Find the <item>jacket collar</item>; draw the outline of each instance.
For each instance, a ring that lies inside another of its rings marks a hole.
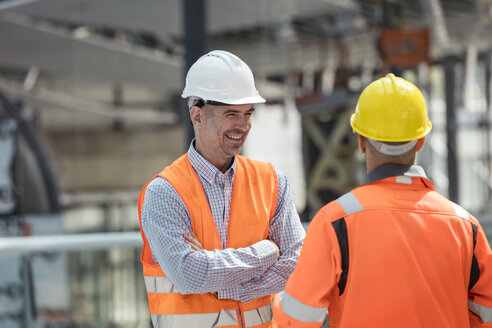
[[[411,165],[387,164],[378,167],[372,170],[365,178],[361,184],[366,184],[378,181],[387,178],[397,176],[420,177],[428,180],[428,179],[424,170],[422,167],[415,165]]]

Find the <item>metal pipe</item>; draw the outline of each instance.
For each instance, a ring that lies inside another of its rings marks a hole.
[[[140,232],[107,232],[105,233],[95,233],[73,234],[37,236],[21,237],[14,237],[0,238],[0,257],[5,256],[14,256],[41,252],[83,250],[97,250],[110,249],[116,247],[142,247],[142,240]]]
[[[22,257],[21,272],[23,284],[24,300],[23,298],[24,306],[24,327],[28,328],[33,326],[37,319],[37,309],[33,278],[31,262],[31,254],[27,254]]]
[[[185,59],[184,74],[185,77],[189,69],[197,59],[203,55],[205,51],[206,25],[205,20],[205,4],[204,0],[185,0],[181,2],[183,6],[182,9],[183,16],[182,18],[184,34]],[[182,100],[182,118],[187,130],[187,140],[186,147],[188,147],[194,137],[194,131],[189,118],[189,110],[185,100]]]
[[[456,89],[455,82],[455,61],[453,58],[449,58],[444,62],[445,84],[446,116],[446,133],[447,139],[446,143],[448,152],[447,157],[448,179],[449,183],[448,185],[449,199],[457,203],[459,202],[459,185],[457,139],[457,134],[456,127],[457,129],[456,112],[456,102],[455,93]]]
[[[492,180],[492,166],[491,133],[491,129],[492,125],[490,121],[491,107],[491,90],[492,68],[491,70],[492,62],[492,53],[489,51],[485,57],[485,87],[486,109],[487,118],[484,123],[485,133],[485,152],[486,152],[485,156],[487,172],[487,182],[490,184]],[[492,193],[488,187],[488,193],[487,197],[489,204],[492,199]]]

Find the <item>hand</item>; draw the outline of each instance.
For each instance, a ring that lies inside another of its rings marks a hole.
[[[185,242],[191,246],[192,250],[196,251],[200,251],[204,249],[203,248],[201,244],[198,240],[197,238],[192,231],[190,231],[190,235],[184,235],[185,241]]]

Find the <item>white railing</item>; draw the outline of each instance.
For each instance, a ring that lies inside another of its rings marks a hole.
[[[97,250],[108,249],[116,247],[142,247],[142,240],[140,232],[107,232],[105,233],[95,233],[73,234],[36,236],[22,237],[12,237],[0,238],[0,257],[6,255],[13,256],[46,251],[60,251],[83,250]]]
[[[32,262],[35,261],[37,254],[41,256],[46,253],[56,253],[72,251],[110,251],[114,249],[128,248],[137,250],[142,247],[142,238],[140,232],[136,231],[132,232],[117,232],[49,235],[21,237],[4,237],[0,238],[0,261],[11,262],[15,257],[20,260],[10,263],[14,266],[19,266],[19,275],[17,279],[17,284],[22,283],[22,302],[23,306],[19,309],[3,310],[7,310],[7,315],[16,317],[13,322],[11,318],[8,321],[0,320],[0,327],[7,323],[7,327],[23,327],[36,328],[47,327],[43,320],[39,318],[35,300],[36,296],[32,270]],[[12,282],[8,277],[0,275],[0,287],[2,287],[2,281],[7,284]],[[150,327],[146,323],[145,317],[143,320],[144,327]],[[1,316],[6,317],[5,311],[0,311]],[[106,323],[99,327],[110,327]],[[5,295],[2,303],[5,305]],[[7,286],[3,286],[4,291]]]

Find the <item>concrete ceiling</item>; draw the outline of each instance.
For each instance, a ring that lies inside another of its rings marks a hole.
[[[79,38],[71,31],[32,21],[29,17],[7,13],[0,16],[0,43],[2,47],[0,59],[0,67],[28,68],[33,65],[39,67],[42,73],[54,77],[83,80],[98,80],[110,83],[121,83],[142,84],[164,89],[176,86],[176,81],[180,81],[182,63],[181,58],[174,56],[169,56],[164,53],[156,53],[142,47],[137,47],[130,45],[121,45],[115,42],[111,43],[99,38]]]
[[[28,67],[35,65],[49,74],[58,75],[67,77],[74,76],[78,79],[101,79],[110,82],[126,82],[149,85],[164,89],[182,84],[182,48],[180,42],[182,35],[182,14],[179,0],[165,1],[150,0],[140,1],[120,0],[116,2],[107,0],[89,1],[44,0],[11,7],[0,12],[0,43],[2,47],[0,65],[4,67]],[[207,2],[206,12],[207,31],[210,35],[233,32],[258,26],[275,24],[298,17],[306,17],[321,12],[341,10],[355,7],[350,1],[342,1],[335,5],[336,1],[297,0],[253,1],[230,1],[212,0]],[[172,47],[174,54],[169,54],[133,44],[97,37],[97,34],[84,33],[72,26],[85,26],[93,28],[139,33],[148,33],[156,36],[162,45]],[[17,1],[9,1],[13,4]]]
[[[31,92],[37,87],[49,88],[52,80],[58,86],[68,82],[79,86],[94,84],[122,85],[147,88],[155,93],[155,101],[178,94],[183,84],[183,15],[180,0],[143,0],[139,1],[115,0],[2,0],[0,4],[0,74],[5,78],[11,76],[19,82],[16,88],[26,88],[19,80],[34,66],[39,69],[39,82]],[[294,70],[314,69],[330,62],[336,66],[339,54],[335,49],[334,36],[338,35],[348,48],[349,60],[354,66],[378,61],[375,22],[378,14],[373,0],[207,0],[206,7],[207,43],[209,48],[222,48],[236,53],[248,63],[259,78]],[[490,8],[485,0],[422,0],[400,2],[407,24],[415,26],[430,25],[437,36],[434,37],[437,53],[460,47],[472,38],[488,46],[492,43],[492,36],[488,32],[490,28]],[[25,95],[26,90],[14,92],[16,85],[3,90],[27,101],[36,102],[36,95]],[[275,89],[263,81],[265,93]],[[448,40],[444,43],[438,38],[447,32]]]
[[[35,17],[46,19],[98,26],[151,32],[164,39],[170,36],[177,37],[182,37],[183,23],[181,6],[184,1],[178,0],[144,0],[140,1],[120,0],[116,1],[108,0],[89,1],[85,0],[41,0],[32,2],[7,10]],[[332,11],[338,11],[344,9],[355,9],[356,5],[350,0],[337,1],[333,0],[251,0],[247,1],[235,0],[206,0],[206,12],[207,32],[212,34],[252,27],[268,23],[289,20],[295,17],[305,17],[317,15],[321,12]]]

